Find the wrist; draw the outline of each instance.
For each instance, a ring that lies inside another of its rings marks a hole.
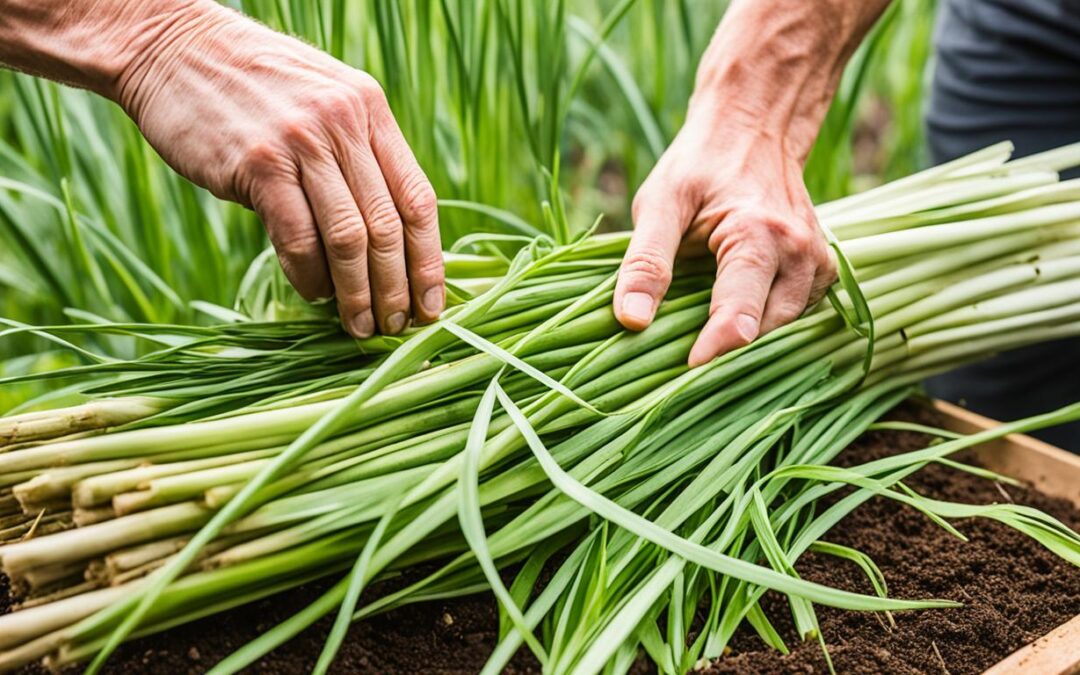
[[[114,100],[118,98],[119,84],[135,62],[145,58],[181,26],[218,9],[213,0],[107,0],[103,2],[84,0],[0,0],[0,63],[28,73],[90,90]]]
[[[139,112],[153,95],[155,86],[168,79],[171,73],[183,64],[206,70],[213,68],[205,61],[213,56],[201,51],[215,52],[218,45],[208,44],[222,27],[232,23],[239,15],[211,0],[173,0],[166,11],[159,10],[141,20],[136,29],[128,32],[117,42],[125,55],[121,68],[114,74],[104,95],[116,102],[138,122]]]
[[[846,61],[877,14],[847,0],[822,0],[809,3],[804,0],[775,0],[767,4],[750,0],[736,0],[729,9],[701,61],[688,111],[688,123],[734,128],[764,141],[780,142],[786,153],[802,163],[810,151],[840,80]],[[882,0],[870,0],[866,6],[882,5]]]
[[[764,114],[746,94],[746,89],[735,85],[723,86],[712,89],[696,89],[691,98],[685,123],[679,134],[687,136],[689,143],[711,154],[721,154],[727,158],[760,156],[764,154],[791,162],[801,169],[814,142],[820,123],[796,123],[795,116],[783,117]]]

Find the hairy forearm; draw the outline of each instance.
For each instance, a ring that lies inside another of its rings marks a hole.
[[[193,14],[192,10],[207,0],[0,0],[0,65],[91,90],[115,99],[124,74],[148,47],[164,40]]]
[[[791,155],[803,160],[809,152],[835,92],[847,61],[888,4],[889,0],[734,0],[701,61],[689,116],[728,122],[745,127],[757,134],[776,137]]]

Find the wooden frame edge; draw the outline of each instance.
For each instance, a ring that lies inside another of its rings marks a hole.
[[[1013,434],[978,447],[975,452],[986,467],[999,473],[1027,481],[1046,494],[1067,499],[1080,507],[1080,457],[1055,446],[1021,434]],[[987,669],[983,675],[1080,675],[1080,614]],[[1001,423],[943,401],[935,400],[931,406],[945,417],[945,426],[956,432],[968,434],[994,427]]]

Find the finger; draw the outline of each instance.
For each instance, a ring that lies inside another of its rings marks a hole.
[[[367,234],[363,219],[336,160],[331,155],[322,158],[306,160],[301,167],[302,183],[320,232],[335,290],[335,295],[343,324],[352,335],[362,338],[374,335],[375,323],[372,311],[368,272],[367,247]]]
[[[714,284],[710,317],[690,352],[689,365],[693,367],[703,364],[733,349],[746,345],[759,335],[764,308],[778,269],[778,258],[775,249],[757,241],[742,239],[723,247],[718,260],[717,278]]]
[[[775,279],[766,302],[760,326],[760,334],[765,334],[798,318],[807,307],[815,274],[814,266],[802,263],[789,270],[782,270]]]
[[[817,267],[812,284],[807,306],[812,306],[817,304],[825,295],[828,289],[837,280],[837,265],[834,251],[830,248],[826,247],[826,252],[825,263]]]
[[[405,258],[414,316],[421,324],[437,320],[445,305],[444,269],[438,219],[436,194],[393,118],[387,112],[376,121],[376,131],[372,139],[373,150],[384,175],[392,197],[404,224]]]
[[[614,308],[617,321],[630,330],[642,330],[650,324],[672,280],[673,264],[686,223],[685,215],[672,208],[673,199],[669,195],[643,187],[635,200],[634,216],[635,228],[620,268],[614,295]]]
[[[366,227],[368,238],[367,256],[374,314],[381,332],[390,335],[398,334],[406,327],[410,316],[409,282],[407,276],[402,221],[378,163],[369,147],[350,142],[348,154],[339,159],[347,182],[358,205]]]
[[[295,182],[282,180],[266,184],[253,190],[252,206],[263,222],[287,278],[304,300],[313,301],[332,297],[334,292],[319,232],[303,189]]]

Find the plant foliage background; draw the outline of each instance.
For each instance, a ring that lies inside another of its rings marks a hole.
[[[709,0],[407,0],[321,1],[250,0],[226,3],[280,30],[292,33],[373,74],[384,85],[401,127],[444,203],[441,219],[446,247],[465,234],[484,232],[566,235],[559,227],[584,228],[603,212],[606,228],[629,228],[628,207],[634,191],[681,124],[698,59],[728,3]],[[218,200],[173,173],[144,141],[131,121],[115,106],[88,93],[4,71],[0,75],[0,316],[8,327],[82,321],[201,322],[198,301],[228,306],[249,263],[268,244],[254,214]],[[807,185],[818,202],[912,172],[922,165],[921,109],[935,0],[897,0],[853,60],[806,170]],[[0,375],[53,367],[72,357],[41,338],[23,333],[0,338]],[[21,386],[0,389],[0,412],[33,393]],[[123,338],[101,338],[99,346],[124,357],[136,347]],[[477,204],[498,208],[518,218],[493,218],[477,210]],[[544,216],[551,204],[567,217]]]

